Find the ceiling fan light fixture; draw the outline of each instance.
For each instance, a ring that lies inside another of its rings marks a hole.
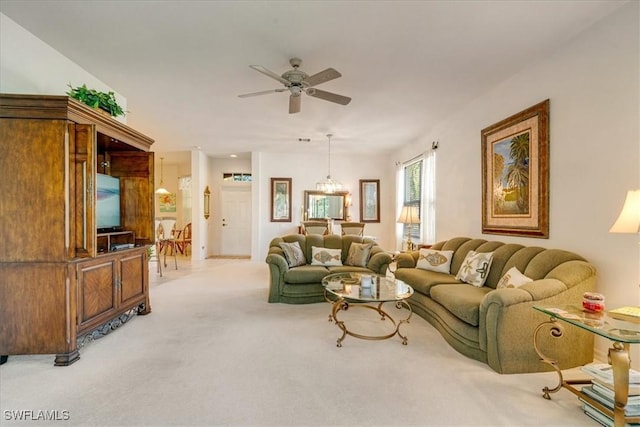
[[[290,91],[289,113],[292,114],[300,112],[300,99],[303,92],[309,96],[319,99],[343,105],[348,105],[352,98],[341,95],[321,90],[315,89],[315,86],[341,77],[341,73],[331,67],[310,76],[299,68],[302,62],[299,58],[291,58],[290,63],[293,68],[280,75],[260,65],[250,65],[249,67],[281,83],[285,87],[269,90],[249,93],[238,95],[239,98],[244,98],[280,92]]]
[[[328,174],[325,180],[320,181],[316,183],[316,190],[321,191],[325,193],[334,193],[343,189],[343,184],[331,178],[331,140],[332,134],[327,134],[328,142]]]

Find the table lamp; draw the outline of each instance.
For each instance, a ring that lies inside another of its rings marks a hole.
[[[420,224],[420,222],[418,206],[408,206],[406,205],[402,207],[401,212],[397,221],[399,223],[411,225],[416,224]],[[411,240],[411,230],[408,226],[407,250],[412,251],[413,249],[413,243]]]
[[[640,190],[630,190],[627,194],[621,213],[614,224],[609,231],[612,233],[636,233],[640,232]]]
[[[640,190],[630,190],[627,194],[622,210],[614,224],[608,232],[615,233],[630,233],[634,234],[640,232]],[[640,322],[640,307],[623,307],[609,311],[609,315],[615,318],[632,321],[638,323]]]

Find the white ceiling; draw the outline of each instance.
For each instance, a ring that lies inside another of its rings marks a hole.
[[[154,1],[1,0],[0,11],[127,98],[129,125],[155,139],[154,151],[191,150],[195,145],[214,157],[257,151],[326,150],[326,133],[332,133],[332,152],[361,152],[390,149],[420,139],[430,128],[472,99],[556,49],[560,45],[626,2],[609,0],[447,1]],[[351,97],[351,104],[343,106],[303,95],[301,113],[289,115],[287,92],[241,99],[238,94],[278,88],[281,84],[248,67],[257,63],[279,74],[289,69],[289,58],[300,57],[303,61],[301,69],[311,75],[331,66],[343,75],[317,88]],[[311,143],[298,143],[298,137],[311,138]]]

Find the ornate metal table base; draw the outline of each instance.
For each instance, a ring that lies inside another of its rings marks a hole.
[[[557,318],[552,317],[549,321],[543,322],[534,331],[534,347],[542,362],[546,363],[552,366],[558,374],[559,382],[554,388],[544,387],[542,390],[544,399],[551,400],[550,394],[558,391],[563,387],[587,402],[605,414],[611,414],[615,427],[624,427],[627,421],[635,423],[638,417],[625,418],[625,410],[628,399],[629,373],[630,366],[629,349],[629,343],[614,342],[608,353],[608,363],[612,366],[614,382],[614,407],[612,411],[583,393],[574,386],[591,384],[591,380],[564,380],[562,373],[557,364],[557,360],[550,358],[543,354],[538,345],[538,334],[548,327],[551,335],[556,338],[562,337],[564,332],[563,325],[559,323]]]
[[[561,324],[557,322],[557,319],[551,317],[551,319],[538,325],[534,332],[534,348],[536,352],[541,359],[541,361],[552,366],[559,376],[559,381],[556,387],[552,389],[546,386],[543,389],[543,397],[548,400],[550,400],[550,393],[554,393],[560,390],[564,384],[563,375],[557,364],[557,360],[550,358],[543,354],[538,345],[538,336],[539,332],[549,326],[549,334],[557,339],[563,336],[564,330]]]
[[[382,340],[391,338],[397,334],[402,340],[402,344],[407,346],[408,338],[400,333],[400,326],[404,323],[409,323],[412,313],[411,307],[405,300],[396,301],[394,306],[398,309],[406,308],[409,312],[408,316],[404,319],[397,321],[392,318],[382,307],[386,302],[381,302],[376,305],[371,305],[371,303],[355,302],[350,302],[344,299],[337,299],[333,304],[331,313],[329,316],[329,321],[333,321],[342,331],[342,336],[337,341],[337,347],[342,347],[342,342],[347,335],[362,339],[371,340]],[[389,319],[394,324],[394,330],[390,333],[376,336],[364,335],[348,330],[344,321],[339,320],[337,316],[340,311],[346,311],[351,307],[355,307],[368,309],[376,311],[381,317],[381,320]]]

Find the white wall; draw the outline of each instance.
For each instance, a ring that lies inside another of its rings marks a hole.
[[[589,259],[598,269],[598,291],[605,294],[607,306],[637,305],[640,301],[640,253],[637,235],[612,234],[608,233],[622,206],[627,190],[640,187],[640,71],[639,2],[630,2],[613,15],[599,22],[565,46],[559,46],[554,55],[545,58],[464,107],[423,139],[440,141],[437,160],[437,213],[436,234],[438,240],[459,236],[481,237],[487,239],[571,250]],[[481,129],[546,99],[550,98],[550,236],[548,240],[490,235],[481,235]],[[405,160],[423,148],[409,145],[404,152]],[[600,356],[606,343],[597,343]]]
[[[64,95],[70,88],[66,85],[79,86],[85,84],[90,88],[106,92],[113,91],[118,102],[126,112],[127,103],[125,98],[101,81],[20,26],[3,14],[0,14],[0,51],[2,55],[0,62],[0,92],[7,93],[58,95]],[[118,116],[117,120],[126,123],[126,117]]]
[[[327,174],[327,153],[320,154],[316,152],[307,154],[267,153],[254,153],[254,181],[257,177],[257,195],[254,188],[254,212],[257,217],[254,229],[258,234],[252,253],[253,260],[263,260],[266,256],[270,240],[275,237],[290,233],[297,233],[301,219],[304,203],[303,196],[305,190],[315,190],[316,182],[323,180]],[[365,234],[375,236],[379,245],[392,250],[395,246],[394,232],[395,228],[395,186],[395,166],[389,163],[386,153],[373,155],[341,156],[332,151],[331,164],[331,177],[341,182],[347,191],[352,192],[352,203],[349,213],[353,221],[359,221],[359,179],[380,179],[380,223],[366,223]],[[292,177],[292,223],[270,222],[270,181],[272,177]]]
[[[208,236],[211,224],[211,216],[208,220],[204,218],[204,191],[206,186],[210,185],[211,168],[208,156],[199,150],[192,150],[191,155],[192,197],[192,259],[197,260],[202,260],[208,257],[211,249],[211,244]]]

